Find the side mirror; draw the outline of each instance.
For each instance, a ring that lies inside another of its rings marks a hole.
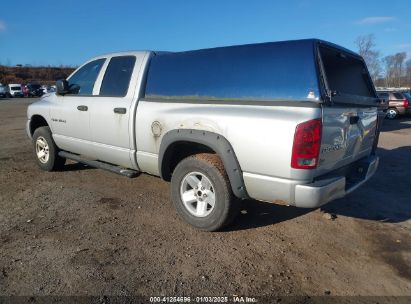
[[[58,80],[56,83],[56,94],[59,95],[64,95],[70,92],[68,81],[64,79],[65,80]]]
[[[73,84],[69,85],[69,93],[72,94],[79,94],[80,90],[80,86],[76,84]]]

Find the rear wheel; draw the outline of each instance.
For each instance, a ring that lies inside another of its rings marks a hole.
[[[393,119],[397,118],[399,114],[397,110],[394,108],[390,108],[387,110],[386,117],[388,119]]]
[[[199,229],[209,231],[216,231],[228,225],[238,213],[239,209],[239,204],[236,200],[232,192],[230,183],[221,160],[217,155],[213,154],[204,153],[188,157],[181,161],[176,167],[173,173],[171,183],[171,189],[173,202],[178,213],[181,218],[193,226]]]
[[[48,171],[53,171],[62,169],[65,163],[66,159],[59,156],[58,153],[58,149],[51,135],[50,127],[38,127],[34,132],[33,137],[33,141],[36,158],[38,166],[43,170]]]

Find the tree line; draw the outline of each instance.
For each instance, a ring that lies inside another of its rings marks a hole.
[[[363,57],[366,63],[372,79],[375,85],[379,87],[411,87],[411,58],[406,60],[407,56],[406,52],[400,52],[382,57],[380,52],[376,48],[375,37],[372,33],[368,35],[360,36],[355,40],[358,53]]]
[[[407,55],[405,51],[382,57],[380,51],[376,49],[375,37],[372,33],[368,35],[359,36],[355,41],[358,53],[363,57],[366,63],[372,79],[375,85],[379,87],[411,87],[411,58],[406,60]],[[54,67],[49,66],[43,67],[18,66],[14,67],[0,65],[0,83],[4,84],[15,83],[25,84],[32,82],[44,84],[52,84],[59,79],[65,79],[73,72],[75,68],[66,66]]]
[[[33,83],[37,83],[49,85],[54,84],[56,80],[61,79],[65,79],[74,71],[74,67],[66,67],[62,66],[58,67],[29,67],[25,66],[19,67],[18,66],[14,67],[0,65],[0,83],[5,84],[15,83],[22,84]]]

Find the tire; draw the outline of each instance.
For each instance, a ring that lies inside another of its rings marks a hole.
[[[239,211],[240,205],[232,192],[230,183],[222,162],[220,158],[215,154],[202,153],[185,158],[178,164],[173,172],[171,182],[171,193],[173,202],[177,212],[182,219],[199,230],[214,231],[219,230],[231,223]]]
[[[33,145],[37,163],[40,168],[45,171],[54,171],[61,170],[65,163],[66,159],[59,156],[58,153],[59,151],[52,137],[51,132],[49,127],[45,126],[46,127],[40,127],[35,130],[33,136]],[[42,152],[41,157],[39,156],[42,150],[43,154]]]
[[[394,108],[390,108],[387,110],[386,117],[386,118],[392,120],[398,118],[399,114],[398,110]]]

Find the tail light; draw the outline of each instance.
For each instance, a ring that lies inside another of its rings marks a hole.
[[[318,163],[320,147],[321,143],[321,136],[322,124],[321,119],[314,119],[297,125],[294,137],[293,147],[292,154],[291,163],[291,167],[297,169],[315,169]]]
[[[403,106],[404,108],[408,108],[409,106],[409,101],[406,99],[404,99],[403,102]]]

